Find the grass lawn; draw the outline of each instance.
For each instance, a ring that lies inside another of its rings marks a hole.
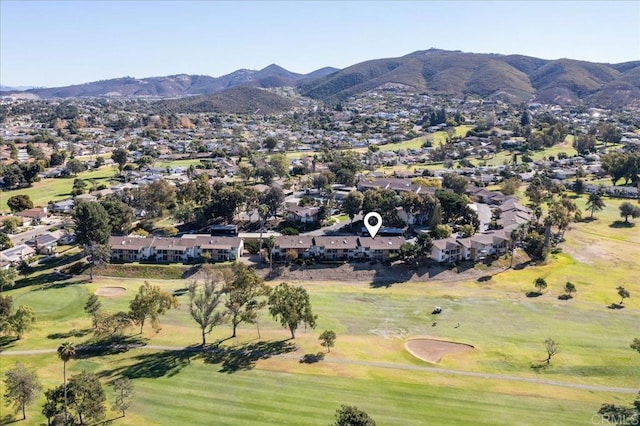
[[[510,270],[491,270],[477,264],[478,272],[493,271],[490,280],[449,282],[428,280],[377,287],[365,282],[335,282],[315,281],[296,283],[308,289],[318,324],[315,330],[299,328],[295,341],[287,341],[288,334],[263,311],[258,319],[262,340],[258,342],[256,325],[242,324],[235,339],[229,339],[230,326],[216,327],[207,342],[223,341],[220,348],[234,349],[263,348],[255,357],[230,351],[218,356],[179,351],[171,352],[140,349],[73,360],[69,364],[71,375],[84,370],[97,372],[106,384],[123,374],[134,379],[136,398],[126,418],[114,421],[121,425],[154,424],[329,424],[339,404],[352,404],[368,412],[380,424],[588,424],[602,403],[631,404],[634,394],[586,390],[547,384],[454,375],[425,370],[432,365],[411,356],[403,349],[407,338],[421,336],[469,343],[475,347],[471,352],[445,356],[438,367],[457,371],[505,375],[531,380],[556,381],[580,385],[637,388],[640,381],[640,356],[628,347],[635,336],[640,338],[640,264],[637,260],[640,235],[636,227],[620,227],[618,206],[622,201],[605,198],[606,210],[596,213],[596,220],[573,224],[561,251],[551,256],[544,265]],[[90,340],[90,320],[82,310],[87,297],[102,286],[125,287],[124,296],[99,298],[107,312],[125,311],[145,278],[114,278],[99,278],[93,283],[78,281],[36,284],[6,291],[18,304],[28,304],[36,310],[39,321],[23,340],[6,343],[3,351],[52,348],[67,340],[79,345]],[[148,325],[141,336],[132,328],[127,334],[150,345],[188,346],[200,343],[199,330],[188,314],[188,296],[180,295],[180,307],[160,317],[161,331],[157,334]],[[62,365],[54,354],[19,356],[1,356],[3,369],[16,359],[37,370],[45,388],[60,384]],[[316,337],[324,330],[337,331],[336,345],[323,361],[313,364],[299,363],[302,356],[324,350]],[[560,344],[560,352],[547,368],[530,368],[546,357],[543,341],[550,336]],[[170,291],[184,289],[191,279],[162,279],[161,273],[145,279]],[[540,297],[526,297],[536,277],[545,277],[549,286]],[[619,302],[615,287],[623,285],[632,293],[622,309],[608,309],[608,305]],[[46,422],[40,413],[42,398],[28,410],[28,425]],[[578,290],[570,301],[558,300],[567,281],[573,282]],[[443,307],[440,315],[431,315],[434,305]],[[583,207],[586,196],[575,196],[576,202]]]
[[[188,167],[191,165],[198,165],[203,163],[200,161],[204,159],[196,158],[194,159],[183,159],[168,161],[159,161],[154,163],[153,167],[159,168],[174,167]]]
[[[5,213],[10,211],[6,203],[8,198],[14,195],[23,194],[29,195],[35,206],[46,206],[49,201],[56,201],[69,198],[75,177],[68,178],[44,179],[38,182],[35,182],[31,188],[29,188],[0,192],[0,212]],[[108,185],[108,182],[117,172],[110,167],[102,167],[101,169],[87,171],[78,174],[77,178],[85,180],[91,185],[91,179],[97,186],[103,183]]]

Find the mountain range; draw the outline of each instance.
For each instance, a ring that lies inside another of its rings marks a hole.
[[[430,49],[411,53],[402,57],[370,60],[340,70],[328,67],[306,74],[294,73],[274,64],[258,71],[242,69],[220,77],[181,74],[172,76],[139,79],[128,77],[57,88],[39,88],[7,93],[36,95],[42,98],[54,98],[112,96],[135,97],[179,97],[217,94],[236,87],[267,88],[288,86],[297,87],[302,95],[331,103],[375,89],[386,88],[398,88],[421,93],[454,97],[469,96],[498,99],[511,103],[519,103],[531,101],[564,105],[582,103],[598,106],[615,108],[640,103],[640,60],[617,64],[596,63],[569,59],[548,60],[520,55],[482,54]],[[239,105],[251,98],[250,91],[235,91],[234,96]],[[208,101],[205,96],[197,101],[205,105]],[[216,102],[224,102],[224,96],[217,96]],[[288,103],[282,102],[284,108]]]

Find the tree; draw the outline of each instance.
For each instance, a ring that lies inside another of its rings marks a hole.
[[[131,228],[132,222],[134,218],[134,212],[132,208],[123,202],[114,198],[109,197],[100,201],[101,204],[107,214],[109,223],[111,226],[111,232],[121,234],[127,234]]]
[[[290,249],[286,251],[285,256],[286,261],[288,265],[298,259],[299,255],[297,250],[295,249]],[[298,231],[294,229],[293,230],[297,232],[296,233],[290,235],[298,235]]]
[[[13,247],[13,244],[11,240],[7,234],[3,232],[0,232],[0,251],[8,249]]]
[[[263,146],[270,152],[271,152],[276,148],[278,144],[278,140],[274,137],[272,136],[268,136],[270,137],[265,138],[263,142]]]
[[[64,342],[58,347],[57,352],[58,356],[63,362],[63,375],[64,397],[64,407],[65,421],[69,420],[68,419],[68,389],[66,377],[66,365],[68,361],[76,357],[76,349],[74,345],[69,342]]]
[[[336,337],[336,333],[334,331],[330,330],[325,330],[324,332],[320,334],[319,339],[321,342],[322,346],[327,348],[328,353],[330,353],[330,348],[334,346],[335,344]]]
[[[336,421],[331,426],[375,426],[375,421],[364,411],[359,409],[355,406],[351,406],[341,405],[341,408],[337,410],[335,415]]]
[[[18,227],[22,225],[22,219],[19,217],[5,217],[2,222],[2,223],[4,227],[4,231],[8,233],[14,233],[17,229]]]
[[[71,176],[75,176],[79,173],[86,171],[87,168],[85,164],[81,161],[77,159],[72,159],[68,160],[65,167],[67,171]]]
[[[76,230],[76,241],[87,251],[91,258],[90,263],[91,267],[90,272],[90,278],[93,282],[93,268],[98,254],[103,254],[105,250],[99,246],[106,246],[108,242],[111,231],[111,224],[108,214],[100,203],[92,202],[80,202],[75,207],[73,211],[73,218]]]
[[[295,332],[300,324],[305,324],[312,328],[315,328],[317,316],[313,314],[308,293],[303,287],[293,287],[286,283],[281,283],[273,289],[269,296],[268,302],[270,314],[274,317],[275,320],[280,322],[282,326],[288,327],[291,333],[291,338],[295,340]]]
[[[290,162],[284,154],[274,154],[270,156],[269,161],[270,164],[276,174],[277,175],[282,178],[289,175],[289,168]]]
[[[232,326],[232,337],[236,337],[236,332],[237,326],[243,322],[254,324],[257,320],[258,311],[265,306],[266,302],[263,298],[268,295],[269,289],[261,278],[256,273],[254,269],[242,263],[238,263],[234,266],[233,273],[233,279],[225,281],[225,286],[223,290],[225,294],[225,305],[230,322]]]
[[[601,139],[606,142],[617,143],[621,142],[622,136],[622,132],[619,128],[614,126],[613,124],[603,123],[598,127],[597,132]]]
[[[24,260],[21,260],[16,269],[19,274],[26,278],[27,277],[32,274],[34,270],[29,263],[29,262],[23,259]]]
[[[16,274],[15,268],[11,267],[7,269],[0,269],[0,293],[4,290],[5,287],[11,288],[15,284]]]
[[[455,222],[458,218],[462,217],[467,209],[467,204],[466,199],[464,196],[451,191],[441,190],[436,190],[435,194],[439,201],[442,207],[443,217],[445,223]]]
[[[570,282],[567,282],[564,287],[565,292],[567,297],[569,298],[573,297],[570,295],[575,292],[576,292],[576,288],[574,284]]]
[[[176,188],[163,179],[158,179],[153,182],[142,186],[132,191],[132,201],[128,204],[133,207],[145,210],[147,218],[155,218],[163,216],[166,210],[174,208],[176,203]]]
[[[433,248],[433,243],[431,238],[428,234],[419,234],[417,238],[415,243],[416,249],[416,255],[422,259],[426,259],[430,257],[432,248]]]
[[[36,321],[36,314],[34,310],[30,307],[26,305],[21,305],[11,317],[9,321],[11,330],[14,332],[19,340],[23,338],[23,334],[31,330],[32,326]]]
[[[157,333],[160,330],[158,316],[165,314],[167,310],[178,307],[178,303],[177,298],[170,293],[166,292],[156,285],[152,285],[146,281],[143,285],[139,287],[139,291],[130,303],[130,315],[134,323],[140,326],[140,335],[142,333],[145,322],[147,318],[151,319],[152,326]]]
[[[547,338],[544,342],[547,355],[546,363],[549,364],[551,360],[551,358],[559,352],[559,344],[552,339],[551,338]]]
[[[96,294],[92,294],[87,301],[84,306],[84,311],[92,317],[92,322],[94,330],[97,326],[98,320],[98,315],[102,305]]]
[[[417,253],[417,249],[415,245],[410,243],[403,243],[399,248],[399,258],[404,262],[409,265],[414,263]]]
[[[364,197],[362,193],[358,191],[351,191],[344,200],[342,206],[345,213],[349,216],[351,223],[350,225],[352,226],[354,218],[362,209]]]
[[[274,184],[266,192],[261,195],[260,199],[261,203],[267,206],[269,215],[274,217],[282,204],[285,198],[283,190],[278,186]]]
[[[216,311],[216,308],[220,305],[222,297],[222,278],[220,273],[208,268],[204,268],[204,279],[201,291],[198,291],[198,283],[194,280],[189,286],[189,309],[191,316],[201,328],[202,341],[201,346],[206,346],[206,335],[212,331],[213,327],[220,324],[224,321],[225,317],[223,312]]]
[[[634,206],[629,202],[623,202],[619,207],[621,217],[624,217],[625,221],[625,223],[629,223],[628,218],[630,215],[633,219],[634,218],[640,217],[640,208]]]
[[[10,331],[11,326],[10,322],[11,312],[12,312],[13,300],[11,296],[4,296],[0,294],[0,335],[4,334]]]
[[[630,298],[630,292],[623,287],[622,286],[618,286],[620,287],[617,287],[617,294],[621,297],[621,301],[619,303],[621,306],[623,303],[625,298]]]
[[[78,178],[74,179],[71,195],[76,196],[84,193],[88,186],[87,182],[81,179]]]
[[[207,205],[206,210],[209,214],[209,216],[214,218],[221,217],[227,222],[233,221],[236,213],[245,201],[245,197],[244,192],[237,188],[229,186],[225,186],[218,191],[213,196],[213,200]]]
[[[127,377],[123,377],[116,380],[113,387],[115,394],[115,399],[112,408],[122,412],[122,417],[126,417],[126,411],[131,404],[131,399],[133,395],[133,384],[131,380]]]
[[[596,148],[596,138],[592,135],[579,135],[575,137],[572,145],[576,150],[580,154],[587,154],[591,152],[595,152]]]
[[[128,151],[124,148],[118,148],[112,152],[111,158],[118,166],[119,171],[121,174],[128,160]]]
[[[35,372],[28,370],[23,364],[16,362],[13,368],[6,371],[4,380],[5,388],[5,392],[4,396],[6,406],[13,405],[16,412],[22,410],[23,420],[26,420],[26,406],[32,403],[36,399],[41,387]]]
[[[515,178],[510,178],[503,181],[500,187],[500,191],[505,195],[511,195],[515,194],[517,190],[518,190],[521,183],[520,179],[513,177]]]
[[[437,225],[432,231],[432,235],[433,239],[444,239],[450,237],[452,234],[452,230],[450,226],[446,225]]]
[[[7,204],[13,214],[14,213],[33,208],[34,205],[28,194],[19,194],[9,197],[7,200]]]
[[[51,426],[51,419],[54,419],[54,424],[64,424],[65,422],[64,414],[62,418],[59,419],[60,413],[64,413],[64,386],[61,385],[52,389],[47,389],[44,393],[46,401],[42,407],[42,413],[47,419],[47,425]]]
[[[80,424],[84,425],[86,420],[95,423],[104,417],[106,409],[106,395],[98,378],[94,373],[90,373],[83,371],[82,373],[72,376],[69,381],[68,386],[73,396],[72,403],[75,410],[78,415]]]
[[[465,193],[466,187],[468,183],[467,179],[462,176],[452,173],[447,173],[442,176],[443,178],[443,187],[450,189],[455,193],[459,195],[463,195]]]
[[[245,164],[240,164],[239,167],[238,171],[239,175],[242,179],[242,180],[245,186],[246,185],[253,175],[253,169],[249,166]]]
[[[547,283],[545,279],[541,277],[539,277],[534,280],[534,285],[538,290],[539,294],[540,293],[546,288],[547,288]]]
[[[271,185],[275,176],[275,172],[272,167],[260,167],[255,169],[255,176],[260,178],[266,186],[267,185]]]
[[[459,234],[461,238],[466,238],[470,237],[474,235],[476,230],[475,229],[473,225],[468,224],[466,225],[462,225],[459,229]]]
[[[634,338],[634,339],[631,345],[630,344],[631,349],[632,349],[640,353],[640,338]]]
[[[640,415],[640,411],[633,409],[635,408],[624,406],[620,406],[613,404],[602,404],[602,405],[598,412],[599,418],[595,417],[594,424],[596,420],[602,424],[621,425],[625,426],[632,425],[637,425],[640,421],[637,415]]]
[[[590,194],[586,203],[586,208],[591,211],[591,218],[595,217],[594,216],[594,212],[603,210],[606,206],[602,198],[602,194],[599,192],[594,192]]]
[[[129,313],[120,311],[115,313],[107,313],[99,312],[96,319],[96,325],[94,331],[95,336],[100,339],[104,338],[108,339],[114,336],[122,334],[127,327],[131,326],[132,320]]]

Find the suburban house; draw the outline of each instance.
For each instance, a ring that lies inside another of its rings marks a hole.
[[[181,238],[163,237],[155,237],[152,243],[151,250],[151,254],[149,260],[154,260],[160,262],[182,262],[187,260],[187,246],[182,244]]]
[[[68,200],[64,200],[56,202],[55,202],[49,205],[49,210],[56,213],[69,213],[73,210],[74,206],[74,200],[72,199],[66,199]]]
[[[276,259],[285,259],[288,251],[293,250],[297,252],[298,258],[306,258],[312,256],[313,237],[309,236],[297,235],[299,236],[285,236],[277,237],[276,242],[272,250],[272,255]]]
[[[430,258],[441,263],[453,263],[466,260],[477,261],[483,260],[489,256],[499,256],[507,253],[511,245],[509,231],[501,230],[497,230],[486,233],[476,234],[470,237],[457,239],[452,237],[433,241],[433,245]]]
[[[318,221],[318,214],[321,208],[317,207],[303,207],[296,205],[290,205],[286,208],[288,221],[289,220],[293,222],[306,223],[314,223]]]
[[[391,255],[399,253],[400,246],[406,242],[405,238],[400,236],[392,237],[387,237],[379,236],[375,238],[367,237],[360,237],[359,241],[364,258],[375,260],[380,260],[380,261],[389,259]]]
[[[214,237],[202,234],[192,234],[178,237],[110,237],[109,244],[111,251],[111,260],[115,262],[153,261],[162,262],[190,262],[205,256],[214,261],[234,261],[243,255],[244,243],[242,239],[235,237]]]
[[[462,250],[461,246],[456,239],[452,238],[447,238],[445,239],[433,240],[433,244],[431,252],[431,258],[437,262],[444,263],[454,263],[460,259],[461,254]]]
[[[361,258],[363,257],[363,253],[360,248],[358,237],[352,236],[338,236],[334,237],[326,236],[316,236],[314,239],[313,253],[315,256],[325,260],[349,260]]]
[[[11,248],[1,251],[0,252],[0,260],[8,262],[12,264],[16,264],[22,261],[27,259],[35,254],[35,250],[29,246],[25,244],[20,244]]]
[[[32,247],[37,253],[42,254],[50,254],[54,252],[54,249],[57,245],[60,238],[59,236],[60,232],[56,231],[55,233],[48,232],[37,236],[34,238],[26,242],[26,244]]]
[[[135,237],[116,237],[112,236],[109,240],[109,244],[111,252],[111,260],[118,262],[131,262],[149,259],[151,253],[151,245],[154,239],[153,238]]]
[[[15,216],[22,218],[23,222],[23,226],[27,226],[36,225],[40,223],[40,221],[48,216],[48,214],[46,210],[42,208],[31,208],[15,213]]]
[[[96,195],[90,194],[81,194],[76,196],[75,195],[74,200],[77,202],[92,202],[97,201],[98,197]]]

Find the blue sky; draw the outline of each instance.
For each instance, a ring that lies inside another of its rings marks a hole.
[[[218,1],[177,2],[167,1],[34,1],[0,0],[0,83],[4,85],[32,85],[52,87],[126,76],[139,78],[183,73],[219,76],[241,68],[260,69],[274,62],[292,71],[304,73],[326,66],[343,67],[369,59],[399,56],[433,47],[479,53],[523,54],[547,59],[568,58],[610,63],[640,60],[640,1],[501,2],[429,1],[358,1],[286,1],[282,2]]]

